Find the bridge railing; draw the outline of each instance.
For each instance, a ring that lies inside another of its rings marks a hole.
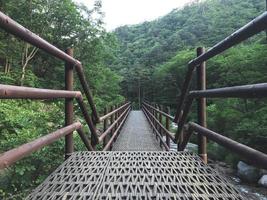
[[[0,27],[10,33],[38,48],[42,49],[50,55],[55,57],[65,62],[65,90],[44,89],[18,86],[4,85],[0,85],[0,99],[29,99],[33,100],[46,99],[65,99],[65,127],[62,128],[56,131],[19,147],[0,154],[0,169],[6,168],[20,159],[41,148],[54,142],[62,137],[65,137],[65,158],[67,159],[71,155],[74,150],[73,134],[74,130],[78,132],[84,144],[89,151],[95,150],[96,143],[97,144],[104,141],[104,150],[110,149],[129,113],[131,109],[131,103],[126,103],[122,105],[101,117],[99,117],[85,75],[81,62],[73,58],[73,49],[68,49],[64,52],[22,26],[1,12],[0,13]],[[84,133],[80,122],[74,122],[74,100],[76,100],[88,127],[91,133],[91,142],[89,139],[89,135]],[[88,110],[80,91],[73,91],[74,74],[73,72],[75,68],[79,80],[91,110],[92,115]],[[104,127],[102,133],[97,130],[97,126],[102,122]],[[107,123],[109,119],[110,124]]]
[[[112,145],[116,140],[121,129],[128,116],[131,109],[131,103],[126,103],[122,105],[112,106],[110,107],[110,111],[108,114],[108,108],[105,108],[104,115],[105,116],[100,117],[100,122],[103,122],[103,132],[100,136],[99,138],[99,142],[103,142],[103,150],[106,151],[112,149]]]
[[[267,169],[267,155],[263,153],[219,134],[206,128],[207,127],[206,110],[206,98],[262,98],[267,97],[267,83],[231,87],[214,89],[206,89],[206,61],[239,43],[264,30],[267,29],[267,11],[219,43],[206,52],[203,47],[197,48],[197,57],[188,63],[188,69],[181,91],[180,97],[176,111],[175,117],[172,117],[169,112],[165,112],[156,105],[143,101],[142,108],[148,120],[156,134],[167,151],[170,147],[167,142],[163,140],[163,134],[177,144],[177,148],[180,152],[184,150],[193,132],[196,132],[198,137],[198,152],[204,163],[207,163],[207,152],[206,148],[207,138],[237,153],[247,159],[251,163]],[[190,111],[192,103],[196,98],[197,102],[197,110],[198,124],[192,122],[186,123],[187,117]],[[177,124],[177,130],[175,134],[171,133],[168,128],[164,127],[161,118],[163,116]],[[189,91],[189,90],[195,69],[197,70],[196,76],[197,84],[197,90],[193,91]]]
[[[172,122],[174,118],[174,117],[170,115],[170,108],[168,107],[167,106],[164,110],[163,107],[164,106],[152,105],[147,102],[142,102],[142,109],[147,119],[156,135],[156,138],[159,138],[160,142],[160,146],[164,145],[165,150],[169,151],[170,149],[170,143],[171,139],[175,143],[175,139],[174,135],[175,134],[170,131],[170,122]],[[164,138],[165,135],[165,140]]]
[[[216,133],[206,128],[207,127],[206,120],[206,98],[262,98],[267,96],[267,83],[260,84],[248,85],[206,90],[206,61],[239,43],[264,30],[267,29],[267,11],[222,41],[217,44],[205,53],[204,48],[197,48],[197,57],[188,63],[188,70],[181,91],[176,113],[173,121],[179,125],[175,137],[175,141],[178,145],[178,150],[183,150],[185,147],[190,137],[194,131],[198,133],[198,148],[199,154],[205,163],[207,162],[206,137],[226,147],[242,156],[252,163],[266,168],[267,164],[267,155]],[[197,99],[197,105],[198,125],[191,122],[186,124],[187,117],[194,99]],[[197,91],[189,91],[194,70],[197,69]]]

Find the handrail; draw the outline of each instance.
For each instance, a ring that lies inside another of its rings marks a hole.
[[[0,99],[46,99],[67,98],[75,98],[77,101],[84,117],[87,124],[92,134],[95,138],[97,143],[98,143],[98,137],[93,123],[84,103],[83,104],[83,99],[80,91],[75,91],[61,90],[43,89],[28,87],[15,86],[7,85],[0,84]]]
[[[16,148],[10,150],[1,154],[0,155],[0,169],[3,169],[9,166],[22,158],[43,147],[52,143],[60,138],[69,134],[78,129],[81,129],[82,126],[80,122],[77,122],[70,125],[60,129],[54,132],[39,138],[35,140],[28,143],[22,145]]]
[[[63,51],[54,46],[45,40],[24,27],[6,15],[4,13],[0,12],[0,27],[7,31],[8,32],[37,47],[43,50],[49,54],[66,62],[71,64],[74,67],[77,72],[79,79],[84,91],[88,101],[93,113],[95,121],[99,123],[99,118],[96,109],[89,87],[89,86],[86,80],[81,62],[72,57]]]
[[[267,97],[267,83],[263,83],[259,84],[255,84],[239,86],[227,87],[223,88],[211,89],[195,91],[190,91],[185,104],[183,113],[178,123],[178,129],[176,133],[176,141],[178,140],[182,132],[183,127],[186,121],[187,116],[189,112],[194,99],[206,97],[209,98],[262,98]]]
[[[174,142],[178,144],[178,151],[184,150],[193,132],[196,131],[199,133],[198,138],[198,152],[204,163],[207,163],[206,138],[207,137],[216,142],[243,156],[252,160],[254,159],[254,163],[260,164],[266,168],[267,164],[267,155],[216,133],[206,128],[206,98],[262,98],[267,97],[267,83],[254,84],[212,89],[206,89],[206,61],[239,43],[267,28],[267,11],[247,24],[235,32],[225,39],[218,43],[206,52],[203,47],[197,48],[197,57],[189,62],[187,71],[181,92],[173,121],[176,122],[178,127],[175,135]],[[169,133],[166,128],[162,125],[161,121],[163,115],[170,119],[163,111],[152,106],[146,101],[142,105],[143,110],[150,123],[157,134],[161,135],[162,131],[167,135]],[[194,99],[198,100],[197,110],[198,122],[200,125],[191,122],[185,127],[187,116],[191,108]],[[189,91],[189,89],[195,68],[197,68],[197,90]],[[160,120],[158,120],[157,114],[160,114],[159,118]],[[183,129],[186,133],[184,137]]]
[[[158,113],[162,114],[163,116],[167,117],[171,120],[173,121],[174,119],[174,117],[156,108],[145,102],[141,102],[144,104]]]
[[[192,75],[195,68],[196,67],[203,62],[217,55],[239,43],[260,32],[266,29],[267,27],[267,12],[264,12],[264,13],[256,18],[228,37],[217,44],[205,53],[192,60],[188,63],[188,69],[185,80],[182,87],[180,98],[176,111],[174,122],[178,122],[179,117],[183,109],[184,102],[188,92],[190,84],[192,79]]]
[[[202,90],[190,91],[188,96],[191,98],[199,98],[203,97],[212,98],[256,98],[262,98],[267,97],[267,83],[263,83],[259,84],[255,84],[238,86],[229,87],[212,89]]]
[[[130,112],[130,108],[126,109],[127,112],[124,114],[121,115],[124,116],[120,124],[117,128],[115,132],[114,132],[112,136],[109,140],[107,144],[104,146],[103,151],[107,151],[111,146],[113,142],[117,136],[122,126],[126,120]]]
[[[149,122],[149,124],[150,124],[152,128],[155,132],[157,136],[157,138],[158,136],[160,140],[164,147],[167,152],[168,150],[169,152],[170,148],[166,143],[162,137],[162,136],[157,129],[150,118],[147,114],[149,113],[144,106],[142,108],[146,117]]]
[[[119,112],[121,110],[130,104],[130,103],[131,102],[127,103],[116,109],[111,112],[110,112],[105,115],[100,117],[99,120],[101,123],[103,121],[112,115]]]
[[[115,126],[122,118],[125,113],[132,107],[130,106],[128,106],[124,111],[118,118],[118,119],[113,122],[108,128],[108,129],[103,132],[99,138],[99,142],[103,141],[105,137],[106,137],[108,133],[110,133]]]
[[[248,23],[238,30],[233,33],[229,36],[214,46],[205,53],[194,59],[189,62],[188,67],[194,67],[200,64],[205,61],[206,61],[215,56],[232,47],[260,32],[266,30],[267,26],[267,12],[265,12]]]
[[[76,91],[63,90],[43,89],[28,87],[16,86],[6,85],[0,84],[0,99],[46,99],[65,98],[77,98],[82,96],[80,91]]]
[[[41,49],[53,56],[65,62],[65,90],[45,89],[6,85],[0,84],[0,99],[52,99],[65,98],[65,127],[45,136],[37,139],[29,143],[24,144],[19,147],[6,152],[0,155],[0,169],[5,167],[15,162],[25,156],[53,142],[61,137],[65,136],[65,158],[69,157],[73,151],[74,147],[72,134],[74,130],[76,130],[85,146],[89,151],[93,151],[96,144],[103,140],[109,133],[113,134],[105,150],[110,147],[118,134],[130,111],[131,107],[130,103],[126,103],[120,107],[99,118],[85,75],[81,62],[72,57],[73,53],[72,49],[69,49],[65,52],[54,46],[45,40],[19,24],[1,12],[0,13],[0,27],[12,34],[36,47]],[[87,136],[82,130],[82,126],[80,122],[73,123],[74,114],[73,103],[74,98],[77,101],[82,114],[88,126],[91,133],[91,144]],[[92,112],[92,117],[87,109],[80,91],[73,91],[73,69],[75,69]],[[99,137],[96,128],[96,124],[103,121],[106,126],[109,116],[112,123],[110,127]],[[115,121],[113,122],[114,117],[115,117]]]
[[[192,131],[196,131],[197,133],[202,135],[219,144],[236,153],[245,158],[249,160],[249,162],[265,169],[267,169],[267,155],[257,150],[253,149],[252,148],[237,142],[224,136],[217,133],[190,121],[188,125],[191,133],[188,134],[192,135]],[[183,148],[187,145],[183,144]],[[184,149],[179,149],[182,150]]]
[[[175,141],[175,139],[172,133],[173,132],[171,132],[164,127],[154,115],[153,117],[153,114],[146,108],[147,104],[143,103],[144,106],[143,107],[146,113],[149,114],[149,115],[160,127],[162,131],[163,129],[164,133],[168,134],[168,136],[172,139],[170,140]]]

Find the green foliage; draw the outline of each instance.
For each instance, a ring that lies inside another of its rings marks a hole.
[[[126,26],[120,27],[114,30],[120,44],[117,54],[117,58],[112,64],[112,68],[118,71],[124,77],[123,84],[123,91],[124,95],[136,102],[138,91],[141,87],[141,95],[144,99],[161,104],[171,106],[173,112],[175,110],[187,69],[187,64],[191,59],[196,57],[196,49],[198,46],[211,47],[265,11],[265,1],[257,0],[206,0],[189,4],[183,8],[174,10],[165,16],[153,21],[131,26]],[[267,116],[266,111],[266,101],[258,99],[208,99],[208,126],[209,128],[240,142],[267,153],[266,144],[266,131],[267,127],[266,120]],[[263,32],[241,44],[208,61],[207,64],[207,88],[216,88],[239,85],[267,82],[267,60],[266,56],[267,50],[265,33]],[[210,152],[216,152],[217,159],[225,160],[229,162],[235,163],[238,157],[234,156],[220,147],[210,145]],[[188,120],[196,121],[196,105],[194,104]],[[196,87],[195,79],[192,80],[192,90]],[[141,80],[141,86],[138,88],[137,80]]]
[[[0,1],[0,10],[21,24],[59,48],[63,50],[70,47],[74,47],[74,57],[82,61],[85,73],[89,82],[98,111],[102,111],[104,106],[117,104],[124,101],[124,97],[120,95],[120,84],[122,77],[118,75],[112,70],[106,67],[106,62],[111,61],[114,57],[116,46],[116,40],[113,33],[107,33],[103,27],[103,14],[101,11],[101,1],[96,1],[95,6],[91,10],[84,6],[75,4],[73,0],[64,0],[60,1],[48,0],[24,0],[18,1],[14,0],[4,1]],[[64,89],[64,62],[61,61],[9,34],[1,29],[0,34],[1,41],[0,44],[0,80],[1,84],[21,85],[34,87],[45,88]],[[60,102],[55,103],[51,102],[11,101],[2,100],[0,103],[0,153],[19,146],[58,129],[64,126],[64,104]],[[6,170],[0,172],[0,199],[21,199],[34,187],[35,187],[63,161],[64,147],[64,138],[53,144],[38,151],[30,156],[23,159]],[[78,135],[74,133],[75,145],[76,150],[85,150],[84,146],[81,141]],[[81,116],[79,110],[75,109],[76,119],[85,124],[84,120]],[[75,90],[81,90],[79,82],[75,76]],[[85,125],[85,132],[88,133],[88,129]]]
[[[36,102],[32,102],[17,100],[5,100],[0,102],[1,111],[0,112],[0,124],[1,128],[0,133],[0,152],[2,152],[17,147],[22,144],[26,143],[55,130],[62,126],[64,122],[63,104]],[[0,189],[1,187],[0,195],[3,198],[8,198],[12,199],[14,194],[20,195],[22,199],[24,192],[43,181],[46,176],[63,160],[64,148],[64,141],[60,140],[52,145],[44,148],[31,155],[13,165],[6,170],[1,172],[0,179]]]
[[[115,31],[116,34],[120,43],[120,46],[118,54],[118,59],[114,64],[114,68],[128,67],[141,64],[147,67],[155,67],[167,61],[174,56],[178,51],[199,46],[211,46],[223,39],[237,29],[244,25],[252,19],[262,13],[265,9],[265,2],[261,0],[207,0],[202,2],[189,4],[181,9],[175,9],[170,13],[154,21],[136,25],[119,27]]]

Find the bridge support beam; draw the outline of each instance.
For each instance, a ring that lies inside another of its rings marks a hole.
[[[65,88],[66,90],[73,91],[73,64],[66,62],[65,65]],[[65,126],[67,126],[73,123],[73,98],[66,98],[65,101]],[[72,154],[74,150],[73,133],[71,133],[65,136],[65,159],[67,159]],[[68,48],[66,51],[66,52],[69,56],[73,57],[73,50],[72,48]]]
[[[198,124],[202,126],[203,127],[207,127],[206,116],[206,98],[200,98],[196,100],[198,101],[197,102],[198,120]],[[200,90],[205,90],[206,88],[206,62],[202,62],[198,68],[197,69],[197,89]],[[206,165],[207,163],[207,149],[206,151],[207,145],[207,141],[206,137],[199,134],[198,135],[198,153],[201,158]],[[197,57],[205,53],[205,48],[201,47],[197,48]]]
[[[108,119],[104,119],[103,124],[103,132],[105,132],[107,130],[108,126]],[[105,147],[108,142],[109,138],[109,136],[106,136],[103,141],[103,147]],[[104,112],[104,116],[108,113],[108,109],[109,108],[105,107]]]
[[[170,121],[169,117],[166,117],[166,121],[165,126],[168,131],[170,131]],[[166,143],[169,148],[170,148],[170,138],[168,134],[166,134]],[[166,107],[166,111],[169,116],[170,113],[170,107]]]

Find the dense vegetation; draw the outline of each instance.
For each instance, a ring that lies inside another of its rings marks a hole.
[[[103,27],[103,15],[101,11],[101,1],[96,1],[95,7],[91,10],[81,5],[77,5],[71,0],[56,1],[52,0],[34,0],[8,1],[0,0],[0,9],[17,21],[61,49],[74,47],[75,57],[82,61],[90,84],[97,107],[100,112],[104,106],[118,103],[127,98],[132,101],[136,102],[140,90],[142,98],[175,108],[183,81],[188,61],[196,56],[195,47],[200,46],[210,47],[231,33],[257,16],[265,10],[265,2],[261,0],[207,0],[190,4],[181,9],[174,10],[169,14],[154,21],[132,26],[126,26],[116,29],[114,33],[107,33]],[[0,35],[0,80],[1,84],[21,85],[34,87],[64,89],[64,63],[1,30]],[[44,101],[0,100],[0,153],[55,130],[64,125],[64,101]],[[267,110],[266,101],[261,99],[232,99],[218,100],[208,100],[208,127],[239,141],[266,152],[267,124]],[[254,83],[266,82],[267,64],[267,52],[265,34],[260,34],[251,39],[211,60],[207,64],[207,82],[209,88],[221,87]],[[54,144],[41,150],[26,158],[4,171],[0,171],[0,199],[22,199],[27,192],[40,183],[63,160],[64,140],[60,140]],[[237,159],[212,143],[209,147],[218,158],[234,163]],[[77,151],[83,149],[79,139],[75,137],[75,147]],[[190,116],[190,120],[196,120],[196,115],[194,111]],[[79,89],[77,82],[75,89]],[[122,96],[119,94],[122,87]],[[75,118],[79,118],[78,112]]]
[[[265,11],[265,1],[259,0],[208,0],[190,4],[181,9],[174,10],[169,14],[154,21],[131,26],[120,27],[115,30],[120,46],[117,55],[117,59],[112,63],[112,67],[120,73],[124,78],[122,84],[124,95],[136,103],[139,91],[141,88],[141,96],[149,101],[170,106],[174,112],[183,82],[187,63],[196,56],[196,47],[203,46],[207,49],[215,44]],[[214,100],[208,100],[208,127],[225,135],[263,151],[267,152],[266,144],[267,138],[267,112],[266,101],[261,99],[236,99]],[[227,51],[223,54],[214,58],[207,63],[207,84],[208,88],[212,88],[266,82],[267,80],[266,38],[264,32]],[[227,160],[233,163],[238,159],[216,145],[211,144],[212,153],[221,159]],[[196,114],[193,112],[190,117],[191,120],[196,120]],[[193,106],[192,111],[197,110]]]
[[[76,58],[82,61],[91,87],[98,110],[104,106],[119,103],[124,99],[119,94],[119,83],[122,79],[110,69],[104,66],[106,59],[112,59],[113,55],[112,49],[115,45],[114,37],[103,28],[103,23],[101,9],[101,2],[97,1],[94,8],[91,10],[83,6],[77,5],[71,0],[53,1],[55,0],[20,0],[22,1],[10,0],[8,1],[0,0],[0,10],[23,25],[47,40],[54,45],[64,50],[69,47],[74,47],[74,53]],[[0,35],[0,80],[1,84],[20,85],[34,87],[58,89],[64,89],[64,62],[57,59],[1,30]],[[0,114],[0,152],[3,152],[56,130],[64,125],[64,101],[49,102],[45,101],[19,101],[1,100],[0,105],[1,109]],[[64,155],[64,139],[63,139],[48,147],[46,147],[31,156],[26,158],[4,171],[0,172],[0,199],[21,199],[30,190],[38,184],[43,181],[46,176],[62,162]],[[77,136],[75,145],[76,149],[82,149],[82,144]],[[79,90],[78,85],[76,82],[76,89]],[[75,116],[79,119],[79,113]]]

